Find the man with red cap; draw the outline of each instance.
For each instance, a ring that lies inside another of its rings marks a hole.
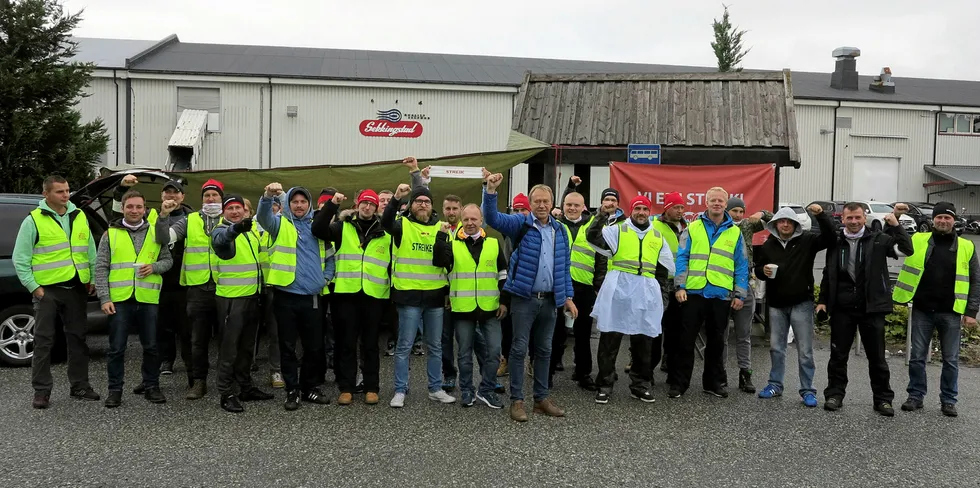
[[[674,296],[673,272],[667,282],[668,300],[662,321],[662,335],[654,339],[653,352],[651,363],[654,369],[662,361],[661,371],[667,372],[667,366],[668,352],[674,352],[677,346],[676,341],[680,336],[682,329],[681,305]],[[679,192],[671,192],[664,195],[664,211],[653,220],[653,227],[661,233],[675,260],[676,258],[679,238],[688,226],[684,218],[685,204],[683,198]]]
[[[596,318],[600,336],[597,355],[599,370],[597,381],[598,391],[595,398],[596,403],[608,403],[616,377],[615,364],[623,336],[629,335],[633,361],[629,374],[631,396],[647,403],[654,401],[651,389],[653,370],[650,362],[653,339],[661,334],[665,283],[674,270],[673,254],[660,232],[651,225],[650,212],[652,205],[647,197],[639,195],[630,200],[630,218],[617,224],[607,226],[597,219],[587,230],[588,240],[600,254],[609,256],[607,275],[599,291],[591,316]]]

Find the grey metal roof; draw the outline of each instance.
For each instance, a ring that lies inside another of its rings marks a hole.
[[[153,46],[160,41],[154,40],[110,39],[73,37],[72,40],[78,42],[78,48],[72,61],[85,62],[90,62],[101,68],[125,68],[127,59]]]
[[[980,166],[927,165],[924,166],[925,171],[945,180],[952,181],[961,187],[970,186],[980,186]]]

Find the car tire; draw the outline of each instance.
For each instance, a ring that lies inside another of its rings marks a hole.
[[[919,225],[918,230],[918,232],[924,233],[930,231],[930,227],[928,223],[924,222],[923,222]]]
[[[34,311],[32,306],[28,304],[20,304],[8,307],[0,311],[0,363],[11,366],[25,366],[30,365],[33,357],[34,333]]]

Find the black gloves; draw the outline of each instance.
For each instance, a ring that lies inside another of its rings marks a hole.
[[[252,227],[252,222],[251,218],[247,218],[233,225],[232,228],[236,233],[241,234],[250,231]]]

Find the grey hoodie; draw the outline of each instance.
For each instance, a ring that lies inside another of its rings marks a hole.
[[[782,207],[773,216],[771,220],[766,224],[766,228],[782,245],[785,248],[788,242],[794,238],[802,235],[803,231],[795,211],[788,207]],[[790,239],[783,240],[780,236],[777,226],[777,222],[782,219],[790,219],[795,225],[795,230]]]

